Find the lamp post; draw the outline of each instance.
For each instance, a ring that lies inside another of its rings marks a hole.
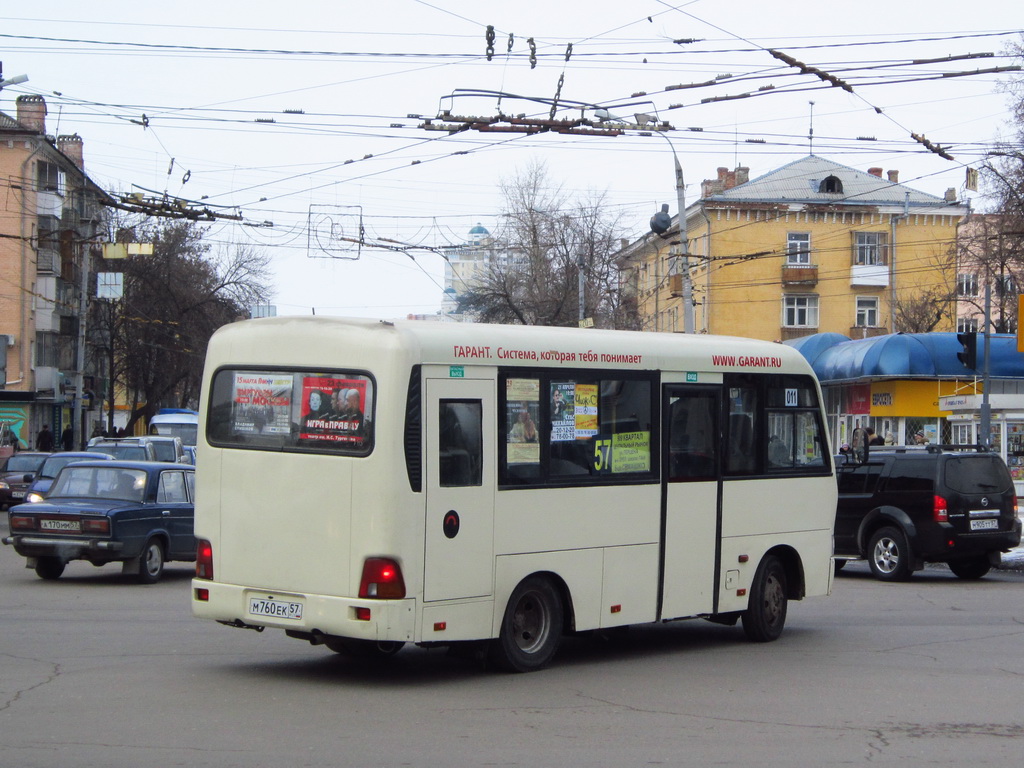
[[[678,258],[673,266],[677,274],[681,274],[683,311],[683,328],[685,333],[695,333],[695,326],[694,307],[692,297],[692,285],[689,261],[688,236],[686,219],[684,178],[681,165],[673,144],[669,137],[659,130],[653,132],[665,138],[669,145],[674,159],[675,179],[677,198],[677,217],[680,240]],[[649,115],[637,115],[636,120],[642,127],[651,119]]]

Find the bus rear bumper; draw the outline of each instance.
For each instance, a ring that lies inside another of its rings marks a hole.
[[[397,600],[375,600],[275,591],[195,579],[192,583],[192,611],[194,616],[235,626],[260,630],[271,628],[286,630],[297,636],[331,636],[374,641],[415,642],[416,600],[412,598]]]

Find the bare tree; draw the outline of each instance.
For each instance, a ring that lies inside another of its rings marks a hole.
[[[209,338],[218,327],[246,316],[248,306],[269,300],[269,257],[248,247],[238,246],[215,252],[203,240],[205,230],[191,222],[173,220],[137,230],[135,235],[143,242],[153,242],[153,255],[131,257],[124,264],[124,296],[114,310],[120,315],[111,319],[113,346],[121,383],[135,398],[128,426],[155,413],[161,406],[192,407],[198,399],[205,352]]]
[[[483,275],[467,288],[460,299],[460,310],[484,322],[532,325],[575,326],[579,322],[580,275],[582,271],[584,296],[584,317],[592,318],[597,327],[640,327],[635,311],[621,297],[613,256],[618,249],[620,222],[608,212],[603,195],[597,194],[582,202],[573,203],[560,187],[551,184],[544,164],[534,163],[513,178],[502,182],[506,225],[497,238],[499,243]]]

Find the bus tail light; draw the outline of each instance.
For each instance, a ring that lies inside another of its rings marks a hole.
[[[212,580],[214,576],[213,569],[213,562],[212,545],[208,540],[197,540],[196,569],[195,574],[196,578],[203,579]]]
[[[362,598],[389,599],[400,599],[406,596],[405,586],[400,567],[396,561],[388,558],[368,558],[364,563],[358,596]]]
[[[934,522],[948,522],[948,507],[946,499],[940,496],[936,495],[933,498],[933,518]]]

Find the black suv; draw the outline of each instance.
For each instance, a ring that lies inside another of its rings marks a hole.
[[[834,542],[837,570],[849,559],[866,558],[875,577],[885,581],[906,580],[927,562],[945,562],[956,576],[965,579],[979,579],[1000,562],[1000,553],[1020,545],[1021,523],[1017,516],[1017,498],[1012,480],[1003,460],[995,453],[982,450],[952,451],[953,446],[924,446],[900,448],[872,448],[860,455],[861,463],[846,455],[837,459],[838,505],[834,533]]]

